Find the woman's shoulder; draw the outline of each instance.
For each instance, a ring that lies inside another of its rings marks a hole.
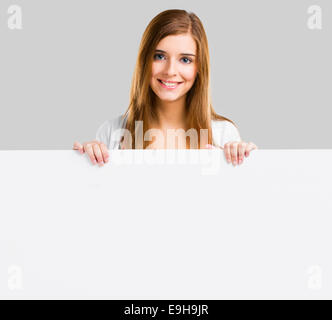
[[[115,130],[123,128],[127,118],[127,116],[122,114],[120,115],[119,115],[110,120],[110,123],[112,127],[112,130]]]
[[[110,148],[113,148],[111,137],[112,133],[113,132],[124,127],[124,122],[127,118],[123,116],[125,115],[118,115],[116,116],[103,122],[98,128],[96,134],[96,140],[103,142]]]
[[[212,120],[211,124],[213,136],[216,141],[218,144],[223,146],[225,143],[233,141],[241,141],[241,137],[238,129],[231,121],[225,120]]]
[[[236,126],[230,121],[226,120],[212,120],[211,123],[213,128],[227,130],[238,130]]]
[[[105,131],[112,131],[122,127],[126,118],[124,115],[119,115],[103,122],[100,126],[99,129]]]

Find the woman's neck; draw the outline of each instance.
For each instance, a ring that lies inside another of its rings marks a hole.
[[[175,128],[181,128],[185,129],[186,123],[186,116],[185,97],[180,100],[168,102],[162,101],[158,101],[156,105],[157,121],[155,124],[158,128],[162,129]]]

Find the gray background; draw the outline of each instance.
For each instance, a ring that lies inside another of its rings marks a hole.
[[[163,3],[154,1],[62,0],[0,0],[0,149],[71,149],[75,139],[82,142],[94,139],[96,131],[101,123],[123,113],[128,107],[131,80],[141,37],[147,25],[154,16],[163,10],[177,8],[195,12],[202,21],[208,37],[211,59],[212,102],[216,112],[232,119],[238,124],[243,140],[255,142],[259,148],[332,148],[330,120],[331,94],[331,74],[332,4],[330,0],[286,0],[168,1]],[[7,8],[14,3],[23,7],[23,30],[9,30],[7,26]],[[320,5],[323,11],[323,30],[309,30],[307,26],[308,7],[315,4]]]

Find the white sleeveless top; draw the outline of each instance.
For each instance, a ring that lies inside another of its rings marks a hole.
[[[107,146],[108,150],[116,149],[120,149],[120,141],[123,134],[123,130],[125,127],[127,117],[125,118],[121,115],[116,117],[111,120],[107,120],[101,124],[97,131],[96,136],[96,140],[103,142]],[[220,146],[224,146],[225,143],[235,141],[239,142],[241,139],[238,129],[230,122],[225,120],[212,120],[211,125],[213,142],[218,144]]]

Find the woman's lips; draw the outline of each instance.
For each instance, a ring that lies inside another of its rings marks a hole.
[[[163,83],[160,79],[157,79],[159,83],[160,83],[163,88],[170,89],[175,89],[183,82],[168,82],[172,84],[172,86],[168,86]]]

